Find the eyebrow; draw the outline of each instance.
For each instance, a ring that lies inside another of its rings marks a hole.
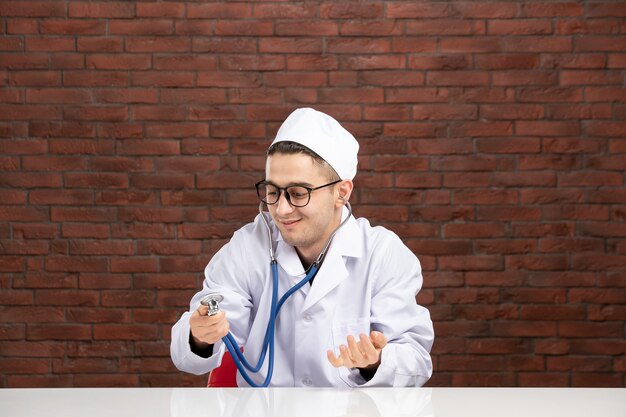
[[[267,179],[264,181],[279,188],[286,188],[292,186],[302,186],[310,188],[314,188],[315,187],[311,184],[306,182],[292,182],[288,183],[285,187],[281,187],[270,180],[268,179]]]

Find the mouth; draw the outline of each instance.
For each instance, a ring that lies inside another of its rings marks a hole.
[[[302,220],[298,219],[296,220],[280,220],[280,223],[284,228],[289,229],[294,227]]]

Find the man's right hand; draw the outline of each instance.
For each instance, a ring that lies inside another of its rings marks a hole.
[[[201,305],[198,309],[193,312],[189,320],[191,334],[194,343],[200,348],[204,348],[214,344],[228,334],[230,327],[224,312],[220,311],[216,314],[212,316],[207,316],[208,310],[207,306]]]

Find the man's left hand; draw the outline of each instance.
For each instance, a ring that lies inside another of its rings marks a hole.
[[[361,332],[358,343],[353,335],[347,336],[347,345],[343,344],[340,347],[340,353],[337,357],[332,350],[327,350],[327,356],[330,363],[337,368],[344,366],[348,368],[367,368],[375,370],[380,363],[380,357],[382,349],[387,345],[387,338],[381,333],[376,331],[372,331],[369,337]]]

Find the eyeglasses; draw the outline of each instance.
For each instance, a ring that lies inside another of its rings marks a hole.
[[[301,185],[293,185],[283,188],[278,187],[271,183],[263,180],[255,184],[258,197],[264,203],[271,205],[276,204],[279,200],[282,192],[285,191],[285,197],[289,204],[295,207],[304,207],[310,202],[311,192],[341,182],[341,180],[337,180],[314,188],[308,187]]]

